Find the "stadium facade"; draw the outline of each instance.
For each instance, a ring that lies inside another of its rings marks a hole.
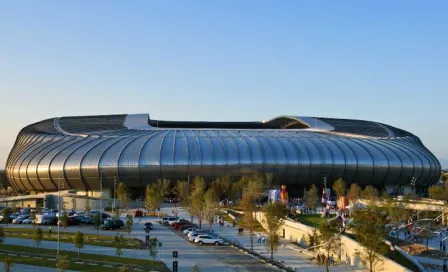
[[[378,187],[409,185],[415,177],[415,187],[422,188],[437,183],[441,170],[440,163],[415,135],[392,126],[370,121],[292,116],[282,116],[260,122],[191,122],[151,120],[147,114],[117,115],[51,118],[28,126],[21,130],[7,160],[6,173],[11,186],[22,191],[57,191],[59,181],[64,189],[90,190],[97,191],[102,186],[112,188],[115,182],[122,182],[135,189],[141,188],[161,177],[177,180],[185,180],[189,177],[202,176],[209,180],[227,174],[236,178],[253,172],[272,173],[276,184],[287,184],[289,189],[302,188],[311,184],[322,184],[325,177],[330,182],[341,177],[349,183],[356,182],[362,185],[374,185]]]

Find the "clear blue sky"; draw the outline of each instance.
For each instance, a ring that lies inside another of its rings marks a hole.
[[[0,1],[0,169],[5,164],[7,155],[19,130],[26,125],[47,118],[59,116],[122,113],[149,113],[154,118],[172,120],[229,120],[238,121],[261,120],[284,114],[365,119],[387,123],[407,130],[419,136],[427,147],[440,158],[448,159],[447,131],[448,73],[448,1],[250,1],[36,1]]]

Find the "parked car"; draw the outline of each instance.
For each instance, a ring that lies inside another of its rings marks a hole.
[[[186,236],[191,237],[191,235],[196,234],[213,234],[213,231],[211,230],[205,230],[200,229],[196,230],[192,232],[191,232]]]
[[[183,232],[184,230],[195,227],[194,225],[190,224],[186,225],[184,225],[179,228],[178,229]]]
[[[178,229],[182,226],[187,225],[191,225],[191,223],[189,222],[176,222],[175,224],[174,222],[171,226],[176,229]]]
[[[167,222],[170,226],[171,225],[178,222],[179,218],[177,217],[168,217]]]
[[[22,221],[25,219],[29,218],[29,215],[22,215],[12,220],[13,225],[14,224],[22,224]]]
[[[191,232],[195,231],[198,229],[195,227],[191,227],[184,229],[183,232],[185,235],[188,235],[190,231]]]
[[[33,222],[31,221],[34,221],[30,218],[26,218],[28,219],[24,219],[22,222],[22,224],[32,224]]]
[[[120,229],[124,226],[124,222],[121,220],[116,220],[112,219],[110,220],[105,220],[102,226],[102,229],[105,230],[109,230]]]
[[[199,244],[200,245],[205,244],[209,244],[220,245],[224,243],[223,239],[220,238],[215,236],[209,235],[198,235],[194,240],[194,242]]]
[[[134,213],[134,217],[143,217],[143,211],[139,210],[136,210]]]

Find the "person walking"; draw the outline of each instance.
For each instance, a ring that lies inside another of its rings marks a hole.
[[[50,225],[49,227],[49,236],[51,237],[52,232],[52,228]]]
[[[443,251],[446,251],[446,242],[447,241],[443,240]]]
[[[439,250],[442,250],[442,244],[443,244],[441,239],[439,246]]]
[[[261,233],[258,233],[257,238],[257,243],[261,243]]]

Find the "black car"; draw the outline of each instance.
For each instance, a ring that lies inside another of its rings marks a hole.
[[[124,226],[124,222],[121,220],[105,220],[102,226],[102,229],[105,230],[109,230],[120,229]]]
[[[144,225],[144,229],[147,230],[147,229],[152,230],[153,228],[153,224],[150,222],[146,222]]]

